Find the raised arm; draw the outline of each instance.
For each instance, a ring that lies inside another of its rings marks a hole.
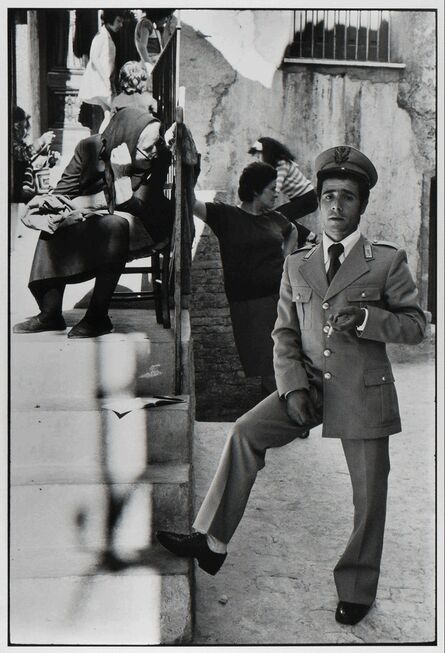
[[[194,215],[203,221],[207,223],[207,210],[205,202],[201,201],[196,198],[194,190],[193,191],[192,199],[193,201],[193,211]]]

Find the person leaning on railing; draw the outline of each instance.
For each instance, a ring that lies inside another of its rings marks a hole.
[[[95,337],[112,331],[113,327],[108,315],[108,309],[117,283],[131,252],[168,240],[171,233],[174,212],[172,203],[164,196],[163,190],[171,159],[171,154],[160,135],[160,122],[147,112],[139,109],[126,108],[119,111],[112,119],[102,136],[96,134],[80,141],[53,194],[37,197],[29,203],[23,221],[27,226],[42,231],[35,252],[28,286],[40,309],[40,314],[14,326],[14,333],[30,333],[65,329],[66,325],[62,313],[62,302],[65,285],[95,278],[95,284],[85,317],[67,333],[70,338]]]
[[[267,163],[255,162],[245,168],[240,176],[238,192],[240,204],[236,206],[218,202],[206,203],[194,198],[194,214],[209,225],[219,240],[224,278],[225,289],[229,304],[235,342],[246,377],[262,377],[263,391],[268,394],[276,388],[273,367],[273,346],[271,335],[277,315],[276,310],[284,257],[298,247],[298,229],[284,216],[273,209],[276,201],[276,170]]]

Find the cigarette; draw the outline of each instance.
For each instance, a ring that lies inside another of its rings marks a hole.
[[[331,335],[333,331],[333,328],[331,324],[329,327],[329,329],[327,333],[327,337],[328,339]]]

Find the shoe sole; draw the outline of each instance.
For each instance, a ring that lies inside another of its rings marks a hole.
[[[48,329],[41,329],[29,331],[23,330],[12,330],[12,334],[30,335],[38,333],[58,333],[66,331],[66,326],[64,327]]]

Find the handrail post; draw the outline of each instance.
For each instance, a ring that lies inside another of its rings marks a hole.
[[[182,301],[181,273],[182,235],[182,215],[183,211],[182,202],[183,198],[182,187],[182,152],[183,108],[178,106],[176,109],[176,147],[175,176],[175,202],[174,257],[174,313],[175,335],[175,394],[181,394],[182,390],[183,375],[182,362],[182,351],[181,342],[182,338],[181,327]]]

